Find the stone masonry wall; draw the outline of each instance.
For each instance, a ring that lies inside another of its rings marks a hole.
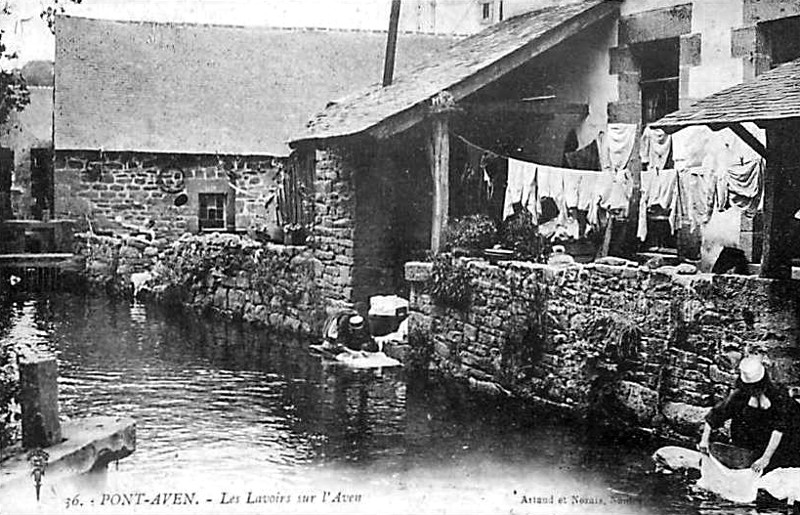
[[[158,255],[167,245],[166,240],[158,240],[150,242],[137,238],[100,236],[89,233],[77,233],[74,238],[74,253],[84,257],[85,269],[84,274],[90,288],[115,294],[127,294],[130,290],[130,278],[132,274],[150,271],[155,263]]]
[[[430,284],[431,263],[407,263],[406,276],[412,285],[410,331],[420,331],[432,345],[432,365],[449,375],[462,378],[475,385],[553,404],[586,416],[599,409],[605,418],[669,434],[696,435],[705,412],[728,392],[735,378],[735,367],[742,355],[755,352],[768,357],[773,378],[800,394],[800,364],[798,284],[750,277],[703,274],[678,276],[670,267],[654,271],[642,268],[593,264],[558,269],[544,265],[510,262],[493,265],[481,260],[457,260],[471,276],[472,302],[465,311],[437,305],[425,286]]]
[[[55,165],[55,207],[57,216],[72,218],[87,216],[99,224],[113,224],[119,216],[127,224],[144,225],[151,219],[155,221],[155,230],[159,236],[177,237],[187,231],[196,232],[198,228],[198,193],[224,193],[234,198],[235,223],[227,229],[262,228],[275,219],[274,215],[265,208],[275,177],[283,163],[264,156],[226,156],[75,151],[57,151]],[[184,176],[183,188],[172,189],[165,182],[170,176],[167,172],[174,168],[182,169]],[[180,192],[188,194],[188,202],[179,208],[173,203]],[[234,183],[236,189],[230,188],[229,183]]]
[[[116,238],[84,234],[78,236],[77,252],[86,257],[86,275],[91,286],[117,294],[130,296],[133,292],[131,277],[138,273],[144,281],[138,297],[198,311],[211,312],[229,319],[249,321],[278,329],[308,334],[320,334],[325,317],[324,305],[318,285],[323,266],[306,247],[263,244],[245,237],[222,233],[212,233],[202,235],[185,235],[171,244],[161,241],[151,244],[138,238]]]
[[[323,270],[320,287],[324,296],[334,306],[344,308],[352,306],[353,299],[352,278],[354,255],[355,190],[352,184],[352,175],[358,167],[357,158],[347,147],[331,147],[317,151],[314,184],[315,195],[314,204],[314,224],[310,240],[315,249],[315,256],[322,264]]]

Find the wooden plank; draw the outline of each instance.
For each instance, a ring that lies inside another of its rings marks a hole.
[[[766,147],[748,130],[742,124],[731,124],[729,127],[734,133],[754,150],[766,160],[768,156],[768,152]]]
[[[764,236],[760,275],[769,278],[791,279],[791,265],[793,241],[792,237],[797,221],[792,216],[800,206],[792,185],[792,175],[796,175],[796,164],[800,158],[800,137],[797,133],[800,124],[796,122],[767,127],[767,139],[769,147],[769,156],[764,176]]]
[[[443,250],[445,243],[445,234],[449,212],[449,123],[446,115],[437,115],[431,121],[431,131],[428,143],[430,163],[433,182],[433,194],[431,238],[431,251],[437,253]]]
[[[499,101],[479,103],[473,103],[461,104],[461,107],[470,115],[478,116],[487,115],[492,116],[500,114],[517,114],[531,116],[573,115],[585,117],[589,112],[589,108],[587,104],[581,103],[573,103],[554,101],[519,101],[512,100],[508,101]]]
[[[532,40],[518,50],[479,70],[469,77],[447,89],[456,101],[460,100],[495,81],[570,37],[619,12],[619,2],[604,2],[581,13],[569,20],[553,28],[541,36]],[[413,107],[383,120],[366,132],[372,136],[378,138],[386,138],[406,130],[420,122],[429,115],[429,103],[422,102]]]

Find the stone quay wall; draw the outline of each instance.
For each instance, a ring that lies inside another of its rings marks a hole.
[[[650,430],[666,436],[697,436],[706,411],[727,393],[735,380],[736,365],[743,354],[758,353],[767,357],[773,378],[789,386],[793,396],[800,390],[800,347],[798,343],[798,283],[743,276],[702,274],[678,275],[673,267],[651,270],[641,267],[594,264],[560,267],[518,262],[500,262],[497,266],[482,260],[456,259],[454,265],[468,274],[472,300],[463,308],[448,307],[433,295],[432,263],[413,262],[406,265],[406,278],[411,284],[411,344],[419,354],[427,346],[430,367],[477,387],[496,392],[503,392],[563,408],[579,415]]]
[[[277,329],[306,334],[320,334],[326,314],[319,287],[323,267],[306,247],[264,244],[243,236],[221,233],[199,235],[186,234],[171,244],[158,240],[150,243],[138,238],[118,238],[83,234],[78,236],[77,252],[86,257],[86,275],[90,286],[117,294],[131,296],[204,312],[210,312],[228,319],[248,321]]]

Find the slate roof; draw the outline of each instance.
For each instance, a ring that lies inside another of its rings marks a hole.
[[[392,117],[412,109],[441,92],[458,85],[467,79],[518,52],[524,52],[527,44],[540,40],[545,40],[553,29],[591,10],[599,12],[598,19],[616,11],[618,4],[611,0],[583,0],[536,10],[510,18],[474,35],[454,43],[449,49],[432,56],[416,68],[396,75],[393,84],[387,87],[375,84],[325,109],[308,122],[306,130],[293,137],[293,143],[305,140],[330,138],[358,134],[374,127]],[[602,3],[614,7],[597,9]]]
[[[657,121],[652,125],[668,129],[694,125],[716,124],[723,125],[750,121],[755,122],[800,117],[800,59],[779,66],[758,76],[754,79],[728,88],[704,98],[691,106],[672,113]]]
[[[101,20],[59,16],[56,26],[55,148],[92,150],[287,156],[289,135],[301,130],[306,120],[331,100],[381,79],[386,40],[386,32],[264,28]],[[397,71],[406,70],[430,52],[450,46],[454,38],[404,33],[398,38]]]

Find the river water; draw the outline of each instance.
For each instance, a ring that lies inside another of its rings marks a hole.
[[[103,481],[85,483],[44,483],[42,502],[34,503],[31,492],[0,500],[0,513],[163,513],[167,493],[172,513],[477,513],[616,514],[753,513],[753,507],[735,507],[693,489],[689,478],[653,474],[650,456],[658,443],[606,435],[512,403],[481,399],[406,374],[403,370],[356,371],[322,361],[307,352],[304,342],[278,337],[252,327],[166,313],[155,307],[108,299],[65,295],[20,301],[0,313],[6,322],[2,339],[44,346],[54,351],[59,359],[61,416],[124,415],[135,418],[137,425],[137,451],[111,468]]]

